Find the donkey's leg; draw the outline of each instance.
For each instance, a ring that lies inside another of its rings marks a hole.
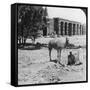
[[[57,48],[57,62],[59,62],[59,50]]]
[[[49,56],[51,62],[51,50],[53,49],[49,48]]]
[[[59,48],[58,50],[57,48],[57,59],[58,63],[59,63],[61,59],[60,56],[61,58],[60,52]]]
[[[61,48],[59,51],[59,59],[60,61],[58,62],[61,62]]]
[[[59,64],[63,66],[64,66],[61,62],[61,53],[62,49],[59,49]]]

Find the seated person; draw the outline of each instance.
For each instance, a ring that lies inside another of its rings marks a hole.
[[[68,54],[68,64],[66,65],[71,65],[75,64],[75,57],[72,53],[71,51],[69,56]]]

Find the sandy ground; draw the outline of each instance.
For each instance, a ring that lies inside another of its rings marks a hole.
[[[49,83],[55,83],[66,82],[81,81],[85,81],[86,79],[86,48],[76,49],[64,49],[62,50],[61,59],[61,63],[62,63],[66,66],[64,67],[63,67],[56,63],[52,62],[49,61],[49,56],[48,54],[49,52],[47,48],[41,48],[43,49],[33,50],[22,50],[18,49],[18,83],[19,85],[32,84]],[[83,63],[81,65],[77,65],[67,66],[67,58],[70,51],[75,55],[76,59],[76,63],[81,62]],[[85,45],[85,38],[84,36],[82,41],[82,37],[80,37],[79,36],[80,39],[75,40],[72,41],[73,44],[75,41],[77,45],[78,41],[81,45]],[[57,58],[57,52],[54,50],[52,50],[52,60],[58,59]],[[48,42],[51,39],[45,39],[44,43]],[[77,38],[74,38],[72,39],[76,39]],[[27,43],[29,41],[28,39]],[[37,41],[39,41],[38,39]],[[42,40],[41,41],[42,43]]]

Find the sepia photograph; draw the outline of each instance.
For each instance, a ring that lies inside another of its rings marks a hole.
[[[52,84],[56,84],[74,82],[83,82],[87,81],[87,8],[60,6],[41,5],[25,4],[18,4],[17,9],[17,32],[18,56],[18,85],[25,85]]]

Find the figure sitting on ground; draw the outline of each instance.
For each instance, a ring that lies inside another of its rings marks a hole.
[[[75,63],[75,57],[72,53],[71,51],[69,56],[68,54],[68,64],[66,65],[74,65]]]

